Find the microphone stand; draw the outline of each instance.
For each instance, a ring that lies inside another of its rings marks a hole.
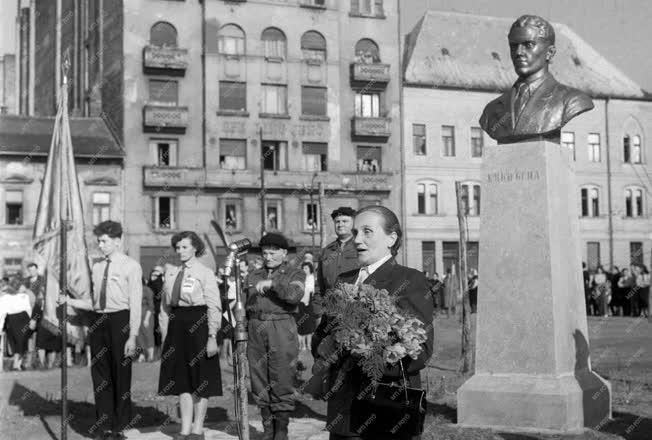
[[[238,422],[238,432],[240,440],[249,440],[248,403],[246,378],[248,369],[248,364],[246,355],[248,336],[246,320],[246,312],[243,299],[242,287],[239,264],[240,257],[246,253],[236,254],[234,265],[234,269],[236,286],[236,302],[233,311],[235,321],[235,325],[233,331],[233,337],[234,347],[233,352],[234,362],[234,370],[235,406],[236,418]]]

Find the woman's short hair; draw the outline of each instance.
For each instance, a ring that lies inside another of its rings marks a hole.
[[[305,268],[303,267],[308,267],[311,274],[315,273],[314,272],[314,266],[309,262],[305,262],[301,265],[301,269]]]
[[[396,241],[391,248],[391,253],[394,257],[397,255],[402,243],[402,231],[400,223],[395,213],[391,210],[383,206],[375,205],[369,205],[357,211],[356,217],[365,212],[372,212],[378,214],[383,220],[383,228],[386,234],[396,233],[397,237]]]
[[[173,249],[175,249],[178,242],[186,238],[190,239],[192,245],[195,249],[195,256],[200,256],[204,255],[205,251],[205,246],[203,242],[197,234],[193,231],[183,231],[174,235],[171,240],[171,244]]]

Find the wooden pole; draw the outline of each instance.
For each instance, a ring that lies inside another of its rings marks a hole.
[[[462,191],[461,182],[455,182],[457,206],[457,212],[460,235],[459,245],[460,248],[458,268],[459,266],[460,287],[462,294],[462,346],[461,353],[462,361],[461,372],[465,374],[471,372],[472,366],[473,348],[471,342],[470,307],[470,302],[468,290],[467,263],[467,234],[465,218],[466,214],[466,207],[462,202]],[[470,196],[469,194],[466,199],[469,200]]]
[[[325,196],[323,183],[318,181],[318,186],[319,190],[318,195],[319,226],[320,242],[320,249],[325,246],[324,239],[324,232],[323,230],[324,224],[323,201]]]

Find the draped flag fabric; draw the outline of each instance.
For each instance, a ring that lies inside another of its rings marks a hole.
[[[59,319],[61,312],[57,310],[57,301],[59,290],[61,223],[62,218],[68,223],[67,244],[67,280],[68,292],[75,298],[89,299],[91,294],[91,279],[86,240],[82,204],[74,158],[68,117],[67,86],[64,81],[58,102],[58,109],[37,211],[33,234],[33,244],[35,252],[41,257],[46,271],[46,295],[43,310],[43,324],[55,334],[60,334]],[[75,344],[83,340],[83,316],[72,307],[68,307],[69,322],[67,329],[69,343]]]

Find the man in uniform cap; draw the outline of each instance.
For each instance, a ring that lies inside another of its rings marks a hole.
[[[360,268],[358,255],[353,238],[353,221],[356,211],[350,207],[339,207],[330,214],[333,220],[337,239],[326,246],[321,253],[317,275],[318,293],[322,295],[329,289],[333,287],[339,274]],[[322,323],[316,331],[312,343],[313,356],[324,330]],[[322,313],[317,301],[314,306],[315,313],[320,317]]]
[[[251,271],[246,279],[248,330],[249,336],[247,352],[254,398],[261,411],[264,430],[262,440],[288,440],[289,415],[295,409],[293,381],[298,353],[298,336],[296,323],[293,315],[304,293],[305,274],[302,270],[291,267],[286,262],[288,243],[283,234],[269,233],[261,238],[260,245],[264,264],[262,268]]]

